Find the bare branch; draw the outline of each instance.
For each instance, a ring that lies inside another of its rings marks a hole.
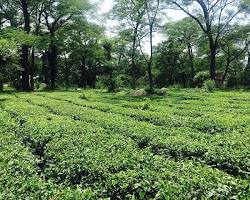
[[[175,5],[181,10],[185,12],[186,14],[192,18],[197,22],[204,32],[205,33],[207,34],[207,31],[200,20],[195,16],[193,15],[184,8],[179,4],[176,2],[172,0],[170,0],[170,4],[171,3]]]
[[[138,42],[140,49],[141,52],[143,57],[147,64],[149,64],[149,62],[145,54],[142,49],[141,42],[141,40],[138,41]]]

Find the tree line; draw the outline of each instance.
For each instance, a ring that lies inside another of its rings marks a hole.
[[[231,87],[250,86],[250,60],[249,37],[250,28],[249,19],[250,4],[249,0],[121,0],[115,0],[112,10],[108,14],[108,18],[117,21],[119,25],[114,28],[118,34],[112,37],[106,36],[105,31],[112,31],[92,20],[96,15],[96,4],[86,0],[0,0],[0,92],[5,82],[17,89],[24,91],[31,91],[43,87],[53,90],[59,87],[107,87],[109,91],[114,91],[118,88],[127,87],[135,88],[146,87],[148,91],[153,92],[154,88],[163,87],[178,84],[184,87],[192,87],[201,86],[205,80],[212,79],[219,87]],[[186,17],[178,21],[167,21],[165,15],[171,10],[177,10],[185,13]],[[160,33],[163,37],[163,41],[156,46],[154,41]],[[106,23],[111,23],[106,18]],[[145,48],[149,50],[145,54]]]

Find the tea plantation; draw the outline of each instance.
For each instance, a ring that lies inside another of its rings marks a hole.
[[[166,96],[133,97],[125,92],[112,94],[97,90],[67,91],[27,93],[0,93],[0,199],[48,199],[52,200],[69,199],[160,199],[250,199],[250,92],[236,91],[218,91],[211,93],[193,89],[173,90],[169,89]]]

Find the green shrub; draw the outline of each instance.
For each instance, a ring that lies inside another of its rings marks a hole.
[[[207,92],[213,92],[215,90],[216,86],[216,84],[214,80],[208,79],[210,80],[206,80],[204,83],[204,88],[205,88]]]
[[[42,91],[47,89],[48,88],[47,84],[43,83],[36,82],[35,85],[35,89],[39,91]]]
[[[81,94],[80,93],[79,98],[83,100],[87,100],[87,98],[85,94]]]
[[[172,89],[179,91],[181,89],[181,85],[178,83],[175,84],[169,87]]]
[[[124,90],[122,90],[116,93],[117,98],[118,97],[122,97],[128,94],[128,92]]]
[[[167,93],[167,88],[163,88],[159,89],[156,89],[154,90],[154,94],[161,96],[165,96]]]
[[[149,102],[146,102],[143,104],[141,109],[144,110],[148,110],[150,107]]]
[[[210,77],[210,75],[208,71],[200,71],[202,72],[198,72],[195,76],[194,79],[196,87],[197,86],[202,87],[205,81],[209,79]]]

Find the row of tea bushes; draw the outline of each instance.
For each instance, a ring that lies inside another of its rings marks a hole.
[[[35,199],[33,200],[42,199],[40,200],[49,199],[63,199],[67,200],[72,199],[96,199],[96,193],[95,193],[89,189],[84,190],[79,188],[76,189],[62,186],[57,186],[50,181],[46,181],[40,177],[38,172],[37,167],[38,162],[36,157],[30,152],[28,148],[23,145],[22,139],[15,135],[18,129],[18,124],[12,119],[8,113],[0,109],[0,200],[13,199]]]
[[[250,159],[248,151],[250,145],[248,132],[243,133],[235,131],[229,134],[222,134],[210,135],[195,131],[188,128],[180,128],[172,127],[170,128],[155,126],[149,123],[135,121],[128,117],[101,111],[73,105],[67,102],[51,99],[47,99],[45,98],[41,101],[40,97],[33,96],[29,99],[35,104],[52,108],[54,111],[63,115],[70,116],[75,119],[91,123],[93,123],[110,131],[130,137],[136,141],[140,147],[152,147],[153,151],[157,153],[163,153],[170,156],[179,158],[180,157],[185,157],[190,159],[195,158],[205,163],[226,171],[231,174],[236,175],[240,175],[245,178],[248,178],[249,166],[249,161]],[[241,140],[243,136],[245,140]]]
[[[78,188],[84,188],[89,187],[93,188],[100,197],[107,197],[115,199],[136,198],[136,199],[165,198],[185,199],[198,198],[215,198],[226,199],[235,195],[243,198],[247,196],[247,182],[235,179],[218,170],[204,166],[192,161],[173,161],[162,157],[154,155],[146,149],[140,150],[131,139],[122,136],[118,134],[106,132],[105,130],[91,127],[86,123],[61,116],[53,115],[50,120],[42,111],[38,114],[36,119],[30,109],[34,109],[37,107],[33,105],[26,110],[23,102],[19,101],[16,105],[5,105],[6,109],[15,113],[25,115],[27,121],[24,122],[19,129],[21,137],[26,136],[37,138],[37,136],[52,136],[46,145],[42,156],[45,161],[43,172],[47,180],[70,187],[78,185]],[[87,191],[89,196],[93,194],[89,191]],[[18,111],[18,104],[22,109]],[[69,190],[67,195],[72,195]],[[45,189],[46,193],[50,189]],[[58,120],[62,120],[61,124]],[[64,122],[65,126],[61,126]]]
[[[233,113],[223,112],[219,112],[218,115],[214,115],[215,110],[211,107],[209,108],[210,112],[203,112],[203,109],[195,110],[198,105],[193,105],[188,110],[187,107],[181,109],[181,107],[175,108],[167,108],[162,106],[157,108],[157,111],[137,109],[120,106],[115,104],[115,105],[102,102],[95,102],[86,100],[82,100],[75,95],[75,97],[65,95],[59,98],[54,94],[50,94],[47,96],[60,100],[64,100],[79,106],[87,107],[101,111],[124,115],[125,116],[129,116],[140,121],[146,121],[156,125],[160,125],[170,127],[189,127],[204,132],[212,134],[225,133],[229,133],[236,130],[239,131],[244,131],[245,126],[250,123],[250,116],[246,115],[241,115]],[[143,108],[143,103],[140,107]]]

